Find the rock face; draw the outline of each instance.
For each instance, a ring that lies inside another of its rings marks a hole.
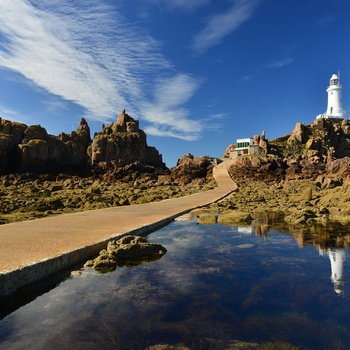
[[[101,172],[110,169],[116,169],[137,163],[138,171],[144,166],[148,166],[165,169],[165,165],[162,161],[162,157],[156,149],[147,145],[145,133],[139,129],[138,122],[126,114],[124,109],[120,114],[117,121],[106,127],[91,140],[89,127],[85,119],[82,119],[78,128],[70,134],[62,133],[58,136],[49,135],[45,129],[39,125],[27,125],[0,119],[0,174],[6,174],[18,172],[53,173],[65,172],[84,173],[95,168]]]
[[[48,134],[46,130],[39,125],[26,126],[27,125],[0,119],[0,170],[2,174],[14,172],[36,172],[41,173],[65,171],[79,171],[86,166],[88,158],[86,151],[87,142],[90,142],[90,131],[86,122],[83,118],[76,132],[72,132],[70,135],[62,134],[58,137]]]
[[[196,157],[189,153],[190,154],[184,155],[178,160],[176,167],[171,168],[171,175],[173,179],[176,179],[176,182],[186,184],[195,180],[203,180],[212,177],[212,167],[213,167],[211,158],[206,156]]]
[[[113,240],[109,242],[106,250],[102,250],[97,258],[93,260],[89,260],[85,265],[86,268],[94,268],[97,270],[114,269],[118,266],[129,265],[134,265],[148,261],[157,260],[167,252],[166,248],[158,244],[150,243],[144,238],[137,236],[127,235],[117,241]]]
[[[147,145],[146,139],[146,135],[143,131],[139,129],[139,123],[128,115],[123,109],[118,117],[117,121],[104,128],[101,133],[96,134],[89,149],[89,154],[91,158],[91,163],[95,166],[103,168],[115,168],[122,167],[135,162],[139,162],[143,164],[161,168],[165,168],[165,165],[162,161],[162,157],[156,149]]]
[[[274,181],[283,179],[285,175],[285,170],[286,166],[282,159],[274,155],[266,155],[268,156],[264,156],[244,157],[238,158],[232,161],[229,169],[228,169],[233,179],[237,182],[241,182],[247,180],[253,180],[266,181],[270,180]]]
[[[230,173],[235,180],[240,181],[243,179],[259,179],[274,180],[278,181],[282,178],[287,179],[315,179],[322,174],[333,176],[337,174],[343,178],[349,176],[347,157],[350,157],[350,121],[344,120],[316,119],[312,124],[308,125],[297,123],[292,133],[268,142],[267,153],[267,157],[256,156],[244,158],[240,158],[231,166]]]
[[[336,120],[324,119],[317,119],[311,124],[307,126],[297,122],[297,124],[294,130],[287,140],[286,151],[286,156],[292,157],[299,156],[308,163],[328,163],[337,158],[342,158],[350,155],[350,122],[346,120]]]

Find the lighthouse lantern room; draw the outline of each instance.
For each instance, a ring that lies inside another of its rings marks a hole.
[[[342,98],[342,86],[340,83],[340,75],[338,72],[338,75],[334,73],[330,79],[330,83],[329,86],[326,90],[328,94],[328,103],[326,112],[317,116],[317,119],[321,118],[336,119],[347,119],[347,115],[345,110],[343,109]]]

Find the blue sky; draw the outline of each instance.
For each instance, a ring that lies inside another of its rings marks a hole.
[[[333,73],[341,72],[344,108],[350,111],[350,25],[350,4],[347,0],[93,0],[0,0],[0,114],[2,118],[30,124],[40,124],[53,134],[75,130],[82,117],[86,118],[93,133],[101,130],[101,126],[115,121],[120,111],[125,108],[128,114],[140,121],[140,126],[147,134],[148,144],[157,148],[168,166],[172,167],[183,154],[222,156],[227,146],[238,138],[250,137],[265,131],[269,139],[292,132],[296,122],[311,123],[317,115],[326,111],[327,103],[326,88]]]

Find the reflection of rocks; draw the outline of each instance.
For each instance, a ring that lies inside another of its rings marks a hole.
[[[89,260],[84,266],[90,268],[95,268],[96,270],[113,269],[117,266],[126,265],[134,265],[148,261],[156,260],[165,254],[167,250],[161,245],[153,243],[148,243],[146,239],[139,236],[126,235],[117,241],[113,240],[109,242],[106,250],[102,250],[97,258],[93,260]]]

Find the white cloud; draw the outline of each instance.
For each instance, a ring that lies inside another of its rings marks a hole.
[[[213,114],[209,116],[210,119],[219,120],[227,119],[228,117],[229,116],[225,113],[215,113],[217,114]]]
[[[188,118],[190,113],[188,110],[182,107],[200,86],[200,81],[192,76],[184,74],[178,74],[170,78],[159,80],[156,85],[153,92],[154,99],[154,103],[148,102],[143,105],[144,118],[151,123],[157,125],[153,127],[149,127],[145,130],[148,134],[156,136],[163,135],[175,137],[190,141],[198,139],[199,136],[203,129],[202,121],[194,121]]]
[[[236,0],[231,8],[224,12],[213,16],[210,18],[205,28],[197,34],[194,38],[192,46],[193,50],[198,54],[201,54],[205,52],[213,46],[220,44],[224,38],[236,30],[251,17],[258,1],[254,0]]]
[[[282,59],[274,62],[269,65],[269,67],[278,69],[288,65],[292,63],[294,60],[293,58],[289,57]]]
[[[256,77],[253,75],[247,75],[243,76],[240,80],[241,83],[247,83],[254,79]]]
[[[190,11],[207,4],[209,3],[209,0],[170,0],[172,1],[166,0],[150,0],[154,3],[163,5],[167,8],[171,10],[177,9],[181,9],[186,11],[190,10]]]
[[[105,122],[115,117],[123,107],[143,116],[142,106],[148,105],[145,94],[154,84],[154,80],[172,69],[170,62],[161,53],[160,44],[140,28],[128,25],[115,7],[108,6],[106,2],[89,0],[53,0],[49,2],[20,0],[0,0],[0,67],[19,73],[39,87],[54,95],[83,107],[86,112],[85,117],[91,120]],[[144,118],[154,125],[166,135],[171,135],[176,129],[176,136],[189,139],[189,133],[185,129],[185,125],[191,126],[195,131],[191,132],[192,139],[201,132],[200,122],[191,121],[188,111],[182,107],[194,94],[199,83],[195,78],[180,74],[161,83],[164,89],[156,88],[154,92],[154,101],[153,110],[159,112],[151,114],[149,109]]]

